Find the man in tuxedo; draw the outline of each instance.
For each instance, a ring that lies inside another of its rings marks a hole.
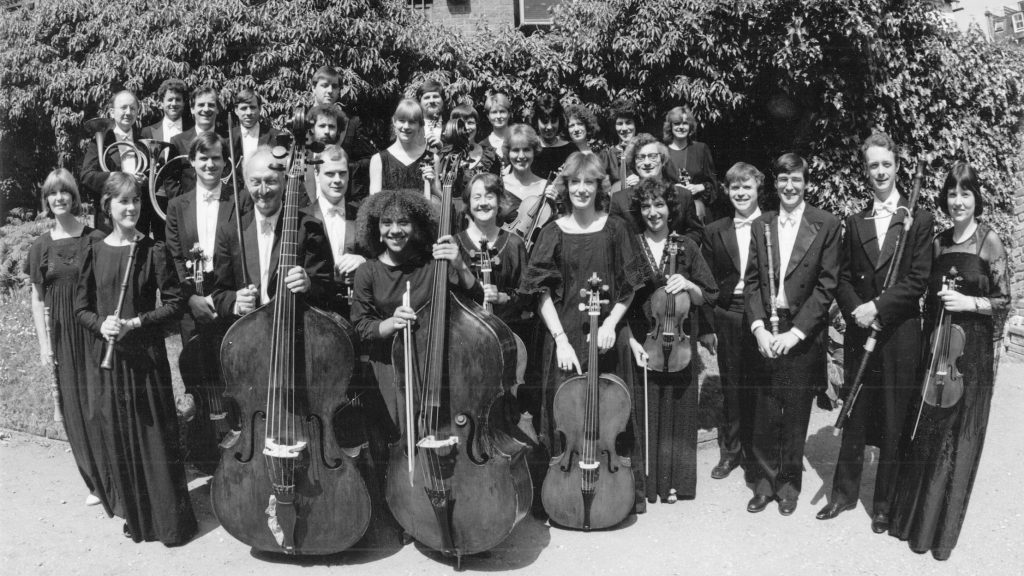
[[[851,387],[862,358],[864,344],[873,326],[881,331],[864,378],[864,385],[844,429],[829,502],[816,516],[823,521],[857,506],[865,444],[879,446],[879,452],[872,506],[872,530],[877,533],[885,533],[889,526],[889,503],[897,472],[897,452],[908,406],[919,386],[918,373],[921,341],[921,316],[919,302],[927,286],[932,264],[931,243],[934,221],[932,214],[924,209],[911,214],[908,202],[896,189],[896,176],[899,166],[895,142],[885,133],[874,133],[860,147],[864,170],[872,192],[872,201],[868,208],[846,218],[845,236],[841,250],[839,283],[836,298],[847,324],[844,346],[846,384]],[[905,218],[913,218],[904,240],[905,251],[891,287],[883,288]]]
[[[320,155],[320,163],[315,169],[317,192],[315,200],[300,211],[313,221],[319,222],[324,229],[330,250],[332,275],[331,288],[326,295],[326,304],[329,309],[349,320],[348,290],[356,269],[367,260],[355,247],[355,225],[347,219],[345,202],[350,178],[346,153],[340,146],[333,144],[327,146]]]
[[[752,447],[756,466],[754,470],[754,495],[746,507],[749,512],[760,512],[773,500],[779,500],[779,513],[787,517],[795,511],[802,483],[804,445],[814,396],[827,385],[825,337],[829,318],[828,312],[838,283],[841,228],[838,217],[805,203],[804,194],[807,184],[807,162],[797,154],[781,155],[775,162],[775,185],[780,201],[779,211],[764,214],[754,222],[744,285],[747,322],[757,342],[757,349],[765,360],[757,374],[756,403]]]
[[[142,139],[150,139],[170,143],[172,138],[182,133],[185,129],[183,114],[186,103],[187,88],[183,81],[175,77],[162,82],[158,89],[158,96],[164,116],[156,122],[143,128],[141,134]]]
[[[210,85],[203,85],[192,91],[191,98],[191,111],[195,122],[194,126],[171,139],[170,158],[188,154],[192,143],[199,134],[215,131],[216,118],[219,112],[218,90]],[[166,183],[165,189],[169,199],[193,189],[196,183],[196,174],[191,165],[179,162],[167,170],[172,171]]]
[[[279,270],[279,264],[283,226],[284,196],[286,178],[281,161],[274,157],[269,147],[260,147],[245,163],[244,170],[246,186],[254,204],[253,217],[243,229],[244,251],[239,245],[233,222],[221,224],[229,230],[217,234],[214,255],[214,271],[216,286],[212,296],[217,315],[234,319],[252,312],[259,306],[267,304],[275,294],[279,271],[284,274],[284,286],[292,292],[305,294],[307,302],[320,307],[330,290],[331,276],[331,260],[328,244],[322,226],[305,215],[300,214],[296,247],[299,265],[286,270]],[[251,278],[243,277],[243,257]]]
[[[261,146],[276,146],[280,131],[270,126],[260,122],[262,99],[255,91],[249,88],[243,88],[235,95],[234,112],[240,124],[234,127],[231,134],[235,155],[235,169],[240,169],[246,157],[251,156]]]
[[[732,166],[726,174],[728,194],[736,215],[717,220],[707,227],[702,252],[718,284],[719,296],[713,307],[705,307],[701,312],[701,319],[707,322],[701,326],[701,340],[710,351],[717,354],[723,402],[722,418],[718,426],[719,463],[710,471],[713,479],[725,479],[738,465],[743,467],[747,481],[752,483],[755,464],[752,457],[752,441],[755,400],[755,393],[750,377],[759,370],[760,360],[745,312],[744,284],[749,255],[751,231],[754,223],[762,214],[758,204],[765,176],[754,166],[741,162]]]
[[[126,89],[113,94],[108,112],[112,122],[104,128],[99,146],[95,139],[90,140],[85,152],[80,173],[86,196],[96,206],[94,228],[104,232],[109,232],[113,229],[109,217],[99,207],[103,187],[110,173],[102,168],[100,155],[105,153],[104,160],[108,171],[121,171],[134,175],[141,191],[146,183],[146,174],[136,172],[144,161],[128,146],[110,146],[115,142],[129,142],[144,151],[145,147],[139,142],[140,137],[134,126],[139,114],[139,103],[134,94]],[[143,193],[142,198],[142,207],[137,229],[144,234],[148,234],[155,216],[148,193]]]
[[[360,117],[350,111],[343,111],[340,102],[341,93],[339,73],[331,66],[323,66],[314,73],[311,89],[315,105],[335,105],[340,113],[336,139],[348,157],[349,190],[346,196],[346,216],[348,220],[354,221],[359,208],[368,195],[369,173],[369,160],[377,150],[376,146],[366,137],[362,129]]]
[[[674,189],[677,195],[678,215],[670,225],[672,231],[691,238],[699,247],[704,239],[704,227],[697,215],[696,208],[691,193],[684,187],[676,185]],[[660,178],[667,181],[672,181],[662,173],[668,161],[668,148],[648,134],[642,134],[637,139],[636,149],[656,148],[657,152],[634,161],[635,169],[641,180],[647,178]],[[633,233],[637,234],[641,232],[635,223],[641,220],[631,215],[632,194],[635,187],[630,187],[612,194],[609,213],[623,218]]]
[[[177,273],[189,307],[179,323],[183,349],[194,336],[201,340],[194,352],[203,355],[203,361],[180,366],[187,392],[197,399],[196,417],[188,424],[187,459],[202,471],[212,473],[219,461],[218,439],[213,418],[224,414],[212,414],[213,408],[208,400],[217,390],[209,388],[218,378],[220,345],[223,335],[231,323],[230,318],[217,316],[211,295],[214,285],[214,249],[219,235],[235,233],[235,200],[230,188],[222,185],[220,177],[225,165],[224,143],[217,134],[209,130],[196,137],[189,150],[189,161],[196,175],[196,184],[193,189],[172,199],[167,209],[166,238],[167,252]],[[251,219],[251,203],[243,202],[241,209],[244,223],[247,216]]]

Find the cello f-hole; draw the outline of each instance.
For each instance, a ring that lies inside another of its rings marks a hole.
[[[323,439],[325,431],[324,423],[317,414],[311,414],[306,417],[306,422],[315,428],[316,443],[319,447],[317,454],[322,465],[328,470],[336,470],[342,467],[344,462],[343,458],[335,458],[331,461],[328,460]]]
[[[265,413],[262,411],[254,411],[252,415],[250,425],[249,444],[248,446],[249,450],[248,455],[243,457],[242,452],[237,452],[233,455],[236,461],[242,463],[247,463],[251,461],[256,451],[255,446],[255,431],[260,430],[257,427],[257,420],[260,419],[265,420]]]

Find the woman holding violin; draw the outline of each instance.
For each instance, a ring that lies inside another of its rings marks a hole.
[[[124,518],[123,534],[137,542],[158,540],[168,546],[183,545],[197,533],[197,523],[191,506],[179,442],[179,430],[164,337],[165,328],[175,325],[185,310],[176,274],[153,241],[136,230],[142,202],[133,176],[119,172],[110,175],[103,187],[101,205],[115,227],[105,239],[92,241],[84,257],[76,297],[76,318],[94,336],[87,355],[86,386],[98,393],[92,416],[102,428],[105,469],[97,493],[108,515]]]
[[[650,280],[637,291],[627,317],[632,334],[629,341],[639,372],[634,378],[633,394],[634,402],[633,425],[635,441],[633,449],[634,470],[647,470],[646,480],[636,487],[651,502],[675,503],[678,499],[693,499],[696,491],[696,473],[698,382],[688,360],[695,353],[691,331],[690,310],[715,301],[718,291],[717,284],[697,245],[690,238],[670,233],[669,224],[677,215],[678,203],[671,185],[657,179],[646,179],[636,188],[632,199],[633,215],[643,232],[638,236]],[[643,371],[648,369],[649,388],[645,392]],[[649,449],[649,462],[644,462],[645,448]],[[663,335],[670,333],[673,337],[663,342]]]
[[[948,559],[959,535],[982,452],[990,408],[1001,337],[1010,302],[1009,276],[1006,250],[993,229],[977,220],[984,205],[977,171],[967,162],[957,162],[951,169],[937,199],[940,209],[953,220],[953,227],[939,234],[934,241],[932,274],[926,299],[926,327],[933,329],[925,364],[930,370],[924,377],[923,404],[908,415],[916,432],[900,453],[900,468],[891,506],[890,534],[908,542],[912,550],[921,554],[929,550],[938,561]],[[937,322],[943,316],[949,316],[949,322]]]
[[[564,451],[564,438],[556,430],[552,412],[555,394],[566,379],[593,369],[614,374],[629,384],[632,380],[628,341],[628,329],[624,320],[635,291],[644,285],[646,276],[636,239],[622,220],[607,213],[609,181],[597,156],[577,152],[570,156],[554,184],[559,197],[570,212],[546,226],[541,232],[523,276],[519,289],[522,294],[535,296],[538,300],[537,308],[546,328],[538,364],[541,375],[539,392],[530,391],[540,396],[542,409],[538,432],[539,440],[554,456]],[[587,334],[588,316],[580,311],[580,291],[589,287],[588,281],[595,273],[608,288],[600,297],[609,302],[596,334]],[[600,354],[598,367],[588,366],[588,341],[596,337]]]

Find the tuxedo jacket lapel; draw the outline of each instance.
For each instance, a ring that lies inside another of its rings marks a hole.
[[[734,267],[741,277],[746,272],[741,269],[741,262],[740,253],[735,226],[731,225],[721,229],[720,234],[723,243],[729,256],[733,263]]]
[[[806,254],[814,240],[822,223],[815,218],[813,223],[806,207],[803,215],[794,245],[786,270],[787,279],[796,269]]]
[[[869,209],[857,214],[854,218],[858,236],[861,243],[862,249],[867,257],[869,262],[877,262],[880,253],[875,228],[874,221],[869,219],[871,213]]]
[[[251,281],[259,290],[261,281],[259,254],[259,247],[257,235],[257,222],[254,217],[244,231],[243,234],[245,241],[245,247],[244,254]]]
[[[778,212],[772,214],[769,227],[771,236],[771,247],[772,253],[773,273],[777,283],[781,277],[780,272],[781,268],[779,246],[779,236],[778,231],[779,223]]]

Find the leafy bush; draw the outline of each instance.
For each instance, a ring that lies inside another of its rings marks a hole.
[[[24,273],[24,267],[32,242],[39,236],[53,227],[53,220],[45,219],[23,222],[15,218],[12,222],[0,228],[0,296],[22,293],[22,289],[27,288],[30,282],[28,275]]]

